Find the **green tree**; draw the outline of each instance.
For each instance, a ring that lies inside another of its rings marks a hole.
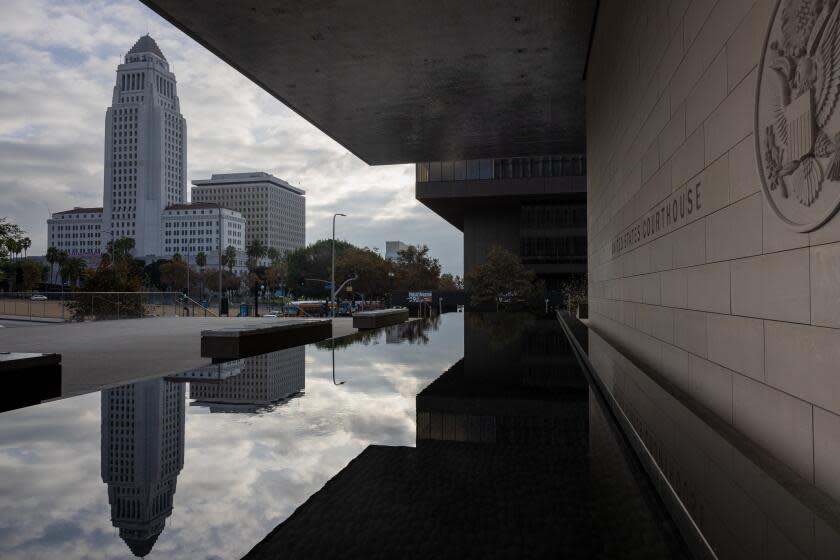
[[[200,267],[200,272],[196,276],[199,282],[199,293],[202,298],[204,294],[205,281],[207,276],[204,269],[207,263],[207,255],[203,252],[198,252],[195,257],[196,265]]]
[[[266,251],[266,255],[270,260],[272,264],[276,264],[282,259],[282,255],[280,251],[279,251],[274,247],[268,247]]]
[[[131,254],[135,246],[135,239],[128,237],[122,237],[117,239],[113,239],[107,243],[106,250],[111,256],[112,262],[126,262],[132,258]]]
[[[470,300],[473,305],[495,304],[497,312],[503,303],[528,300],[537,288],[535,284],[536,274],[522,264],[518,256],[499,246],[493,246],[490,251],[485,262],[476,266],[465,275],[465,286],[470,295]]]
[[[50,268],[50,277],[49,279],[50,283],[54,283],[54,265],[58,262],[59,258],[59,251],[56,247],[50,246],[52,247],[48,247],[46,254],[46,259],[49,264]]]
[[[228,272],[231,274],[236,263],[237,251],[234,247],[230,245],[226,247],[222,256],[222,266],[228,267]]]
[[[246,254],[249,259],[259,260],[267,255],[267,249],[260,239],[255,239],[246,247]]]
[[[20,242],[23,238],[25,232],[18,226],[10,222],[4,216],[0,220],[0,265],[8,260],[10,256],[13,257],[20,252]]]
[[[435,289],[438,285],[441,269],[438,259],[429,256],[429,249],[425,244],[419,247],[411,246],[399,252],[399,256],[394,264],[395,280],[395,288],[408,290],[427,289]]]
[[[265,279],[272,292],[282,286],[284,282],[285,271],[281,263],[277,262],[265,270]]]
[[[109,260],[108,264],[100,263],[99,268],[87,270],[86,279],[79,295],[73,300],[66,304],[68,308],[75,317],[81,319],[91,317],[97,320],[103,319],[133,317],[142,317],[145,313],[145,296],[140,294],[133,294],[124,292],[139,292],[141,288],[141,280],[137,272],[138,266],[135,262],[124,259],[117,262]],[[112,292],[111,294],[101,292]]]
[[[87,268],[87,264],[84,259],[77,257],[66,257],[60,266],[60,272],[62,279],[68,282],[72,288],[72,286],[77,286],[79,282],[83,277],[84,273]]]
[[[351,283],[355,292],[364,294],[367,299],[371,299],[384,296],[389,291],[389,282],[388,273],[390,269],[389,263],[377,253],[371,249],[351,246],[345,249],[336,260],[336,281],[338,285],[353,274],[359,277]]]
[[[176,254],[171,261],[160,265],[160,280],[163,285],[173,290],[180,290],[185,284],[187,280],[187,264],[180,258],[175,259]]]
[[[310,279],[329,280],[331,275],[331,261],[332,241],[328,239],[317,241],[305,247],[299,248],[286,254],[285,263],[286,286],[291,287],[295,294],[324,298],[327,293],[322,283],[314,282],[308,282],[303,286],[299,286],[300,279]],[[336,240],[335,245],[336,260],[337,264],[344,252],[353,246],[345,241]]]
[[[22,274],[22,282],[19,288],[23,291],[31,291],[39,284],[43,282],[45,267],[32,260],[24,260],[17,265],[20,267]]]
[[[445,273],[440,276],[438,285],[438,289],[446,291],[455,291],[463,289],[463,282],[459,276],[454,276],[449,273]]]
[[[16,260],[20,252],[20,240],[16,238],[7,238],[5,241],[5,246],[8,252],[12,257],[12,261]]]

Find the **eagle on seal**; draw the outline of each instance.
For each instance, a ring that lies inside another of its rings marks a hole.
[[[837,0],[784,0],[781,16],[781,38],[773,41],[769,46],[767,66],[777,78],[776,96],[772,107],[773,121],[765,128],[764,157],[770,190],[779,189],[783,198],[788,198],[790,188],[799,202],[808,207],[818,198],[824,179],[835,181],[840,180],[840,130],[832,134],[826,130],[840,97],[840,5]]]

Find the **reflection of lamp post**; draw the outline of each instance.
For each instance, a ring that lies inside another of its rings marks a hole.
[[[393,307],[393,283],[395,275],[396,274],[392,271],[388,271],[389,283],[389,308]]]
[[[335,371],[335,351],[334,344],[335,339],[333,338],[331,341],[332,364],[332,373],[333,381],[334,385],[344,385],[345,381],[336,382]]]
[[[336,294],[335,285],[335,220],[337,216],[341,216],[346,217],[346,215],[342,213],[336,213],[333,215],[332,232],[332,252],[331,283],[330,287],[331,291],[331,317],[335,317],[335,292]]]

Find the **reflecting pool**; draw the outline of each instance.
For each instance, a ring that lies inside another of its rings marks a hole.
[[[684,544],[610,416],[581,371],[557,321],[520,316],[447,314],[441,317],[220,364],[211,364],[165,377],[136,382],[0,414],[0,493],[6,506],[0,512],[0,558],[147,558],[404,557],[486,557],[491,556],[688,558]]]

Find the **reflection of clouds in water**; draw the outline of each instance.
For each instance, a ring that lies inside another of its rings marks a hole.
[[[335,349],[336,377],[347,382],[342,386],[332,385],[332,350],[306,347],[306,395],[260,413],[208,413],[206,408],[186,406],[184,467],[179,475],[172,514],[148,558],[239,558],[371,443],[391,445],[415,445],[415,394],[463,356],[462,315],[447,315],[437,331],[428,331],[430,345],[384,345],[384,334],[377,339],[381,343]],[[91,394],[0,415],[0,491],[7,503],[16,504],[13,512],[0,512],[0,555],[4,558],[131,558],[130,551],[112,529],[106,487],[100,479],[100,395]]]

